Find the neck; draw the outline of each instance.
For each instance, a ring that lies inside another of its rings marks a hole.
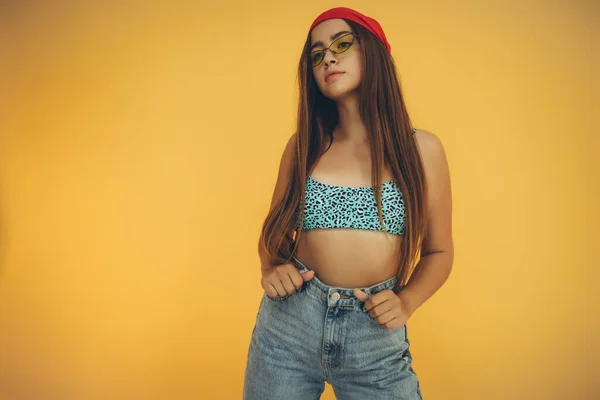
[[[368,144],[368,133],[365,125],[360,115],[359,108],[358,96],[354,95],[355,96],[349,96],[342,101],[338,101],[337,105],[339,116],[339,122],[333,134],[336,139],[354,144]]]

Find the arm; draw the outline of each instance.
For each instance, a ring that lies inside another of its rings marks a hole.
[[[296,134],[293,134],[288,141],[282,155],[279,168],[278,177],[276,183],[270,206],[270,212],[283,197],[290,178],[293,166],[293,153],[296,147]],[[259,238],[258,251],[261,264],[261,270],[264,271],[275,266],[272,261],[268,257],[262,238]],[[290,236],[294,232],[290,232]]]
[[[428,196],[427,212],[428,218],[427,233],[421,251],[421,258],[407,284],[398,295],[408,313],[412,314],[445,283],[451,271],[454,257],[454,251],[452,235],[452,205],[450,177],[448,163],[442,143],[433,133],[419,130],[416,136],[423,159]]]

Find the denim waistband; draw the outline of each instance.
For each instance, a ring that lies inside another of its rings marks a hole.
[[[364,303],[359,300],[354,294],[354,288],[338,287],[328,285],[319,280],[316,275],[310,280],[304,283],[305,288],[326,303],[331,303],[330,299],[334,293],[339,293],[339,298],[334,301],[335,305],[340,306],[348,306],[350,307],[361,306],[365,312]],[[392,290],[398,280],[395,276],[386,280],[367,287],[356,287],[366,293],[368,299],[371,295],[379,292],[383,290]],[[301,273],[310,271],[309,268],[294,256],[290,260],[298,268]]]

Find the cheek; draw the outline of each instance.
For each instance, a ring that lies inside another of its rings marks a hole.
[[[311,73],[314,80],[318,82],[319,80],[319,71],[313,68],[311,68]]]
[[[349,83],[354,87],[360,84],[360,83],[362,79],[362,68],[361,64],[359,60],[352,60],[352,62],[348,64],[348,71],[350,74],[349,78]]]
[[[313,78],[314,78],[318,86],[322,91],[324,87],[323,76],[324,72],[322,71],[317,71],[313,70]]]
[[[354,73],[356,76],[360,77],[362,73],[362,64],[360,58],[361,57],[355,57],[352,61],[352,65]]]

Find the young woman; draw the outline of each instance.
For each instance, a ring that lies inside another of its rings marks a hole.
[[[284,150],[270,210],[264,224],[259,244],[264,295],[260,305],[248,352],[243,395],[246,400],[260,399],[303,400],[320,398],[326,380],[331,384],[338,399],[422,399],[419,383],[413,367],[405,323],[415,311],[442,286],[450,273],[453,257],[451,226],[451,196],[449,170],[441,141],[429,131],[413,129],[406,109],[389,44],[381,27],[375,20],[349,8],[335,8],[322,13],[310,27],[299,65],[300,96],[297,129]]]

